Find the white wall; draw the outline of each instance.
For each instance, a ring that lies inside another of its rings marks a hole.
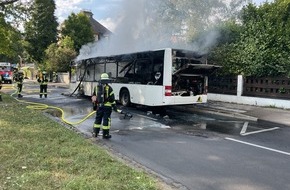
[[[58,82],[62,83],[69,84],[69,73],[57,73],[58,75]]]

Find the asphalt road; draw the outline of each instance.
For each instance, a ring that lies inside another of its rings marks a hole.
[[[125,159],[133,164],[140,166],[176,189],[207,190],[283,190],[290,189],[290,128],[277,126],[240,119],[236,119],[205,114],[187,113],[169,109],[168,118],[159,117],[141,109],[131,108],[126,110],[134,114],[133,120],[122,120],[119,115],[113,112],[111,133],[113,138],[107,141],[100,138],[92,140],[106,147],[116,155]],[[65,110],[67,120],[78,121],[92,111],[89,99],[70,97],[62,94],[69,94],[66,89],[50,87],[50,92],[47,99],[40,99],[35,91],[38,85],[28,85],[24,92],[24,100],[44,103],[61,107]],[[82,123],[74,127],[90,138],[94,117],[91,117]],[[246,136],[239,134],[247,126]],[[264,129],[275,129],[263,132]],[[259,131],[259,133],[249,133]]]

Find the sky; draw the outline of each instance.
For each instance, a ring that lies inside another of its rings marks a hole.
[[[56,4],[56,18],[57,16],[59,22],[61,22],[67,18],[72,12],[77,13],[78,13],[82,10],[88,10],[92,12],[94,14],[93,17],[95,19],[109,29],[109,30],[114,31],[116,24],[113,18],[111,17],[112,13],[117,11],[118,5],[119,7],[122,1],[123,0],[55,0]],[[259,5],[267,1],[270,2],[274,0],[253,0],[253,3]]]
[[[57,16],[59,22],[61,22],[67,18],[72,12],[77,13],[78,13],[82,10],[87,10],[91,11],[94,15],[93,16],[94,19],[98,21],[106,27],[111,30],[114,30],[115,24],[110,16],[111,16],[112,12],[113,11],[119,6],[122,1],[123,0],[55,0],[56,4],[56,18]]]

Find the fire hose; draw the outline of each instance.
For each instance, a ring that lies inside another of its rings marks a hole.
[[[84,117],[84,118],[80,120],[75,122],[71,122],[65,119],[64,117],[65,113],[63,109],[55,106],[51,106],[46,104],[34,102],[26,101],[22,99],[18,99],[16,98],[14,99],[21,103],[30,104],[26,106],[29,109],[42,110],[49,109],[53,109],[57,110],[61,112],[61,117],[60,117],[63,122],[70,125],[77,125],[83,122],[97,112],[95,110],[90,113]],[[120,110],[118,113],[121,114],[123,119],[130,119],[134,116],[131,113]],[[17,93],[17,88],[16,91],[9,96],[13,97],[13,95]]]

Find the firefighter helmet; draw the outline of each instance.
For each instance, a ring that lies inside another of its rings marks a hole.
[[[43,71],[42,74],[45,75],[48,73],[45,71]]]
[[[101,80],[109,80],[109,75],[107,73],[103,73],[102,75],[101,73]]]
[[[99,81],[100,84],[107,84],[111,82],[111,79],[110,79],[108,74],[106,73],[102,73]]]

